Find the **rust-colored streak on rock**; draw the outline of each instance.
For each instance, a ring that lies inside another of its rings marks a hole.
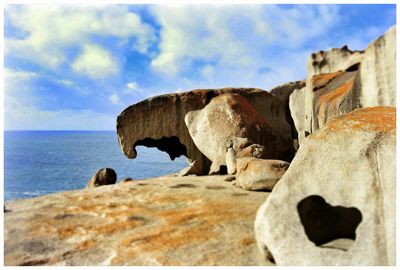
[[[327,93],[328,94],[322,95],[319,99],[319,101],[317,106],[320,106],[320,104],[327,104],[335,102],[339,100],[342,100],[345,95],[352,89],[354,82],[354,78],[352,78],[336,89]]]
[[[320,75],[316,75],[312,77],[313,91],[317,91],[318,90],[322,87],[324,86],[339,75],[343,73],[343,71],[337,71],[337,72],[321,74]]]
[[[96,242],[94,239],[89,239],[91,240],[87,240],[83,242],[82,242],[75,246],[75,249],[80,250],[86,250],[91,248],[95,246]]]
[[[251,196],[236,197],[232,202],[232,194],[237,193],[237,188],[224,181],[222,177],[176,177],[147,180],[148,185],[142,187],[132,183],[71,192],[67,195],[62,193],[45,197],[33,209],[30,201],[17,201],[9,204],[14,211],[7,214],[6,248],[7,252],[5,259],[8,266],[42,259],[41,247],[47,247],[51,242],[51,251],[46,251],[45,256],[49,260],[44,264],[87,265],[107,264],[120,265],[252,265],[257,264],[251,254],[256,251],[256,244],[251,242],[253,224],[257,208],[265,198],[265,193],[256,193]],[[40,243],[36,246],[32,245],[31,251],[26,252],[28,238]],[[182,183],[196,188],[170,188]],[[217,190],[207,190],[209,186],[224,187]],[[21,217],[18,208],[25,210],[27,214]],[[16,232],[12,224],[18,224]],[[238,209],[237,204],[247,207]],[[131,186],[135,186],[136,190],[131,191]],[[236,250],[230,250],[233,245]]]
[[[256,242],[254,238],[243,238],[240,242],[240,244],[246,246],[254,244]]]

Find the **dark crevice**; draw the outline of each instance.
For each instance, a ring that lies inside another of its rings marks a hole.
[[[362,220],[362,213],[355,207],[332,206],[326,202],[323,197],[316,195],[311,195],[300,201],[297,206],[298,213],[308,239],[313,242],[318,246],[327,243],[336,239],[345,238],[355,240],[356,238],[356,230],[359,224]]]
[[[219,174],[222,175],[226,175],[227,173],[227,166],[223,165],[221,165],[219,170]]]
[[[345,70],[346,72],[350,72],[357,71],[359,69],[360,63],[356,63],[352,65]]]
[[[171,161],[178,157],[183,156],[181,155],[187,156],[187,150],[186,146],[181,143],[178,137],[174,136],[171,137],[163,137],[160,139],[145,138],[145,139],[137,141],[134,147],[135,149],[135,147],[140,145],[148,147],[155,147],[161,151],[166,152],[167,152],[170,157]]]

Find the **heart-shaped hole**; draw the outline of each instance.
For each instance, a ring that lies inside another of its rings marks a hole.
[[[298,213],[308,239],[319,246],[337,239],[343,238],[355,240],[356,238],[356,230],[362,219],[362,213],[355,207],[332,206],[326,202],[324,198],[318,195],[311,195],[301,200],[297,206]]]

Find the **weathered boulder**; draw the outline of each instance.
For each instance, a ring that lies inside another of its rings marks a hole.
[[[363,107],[382,106],[396,106],[396,30],[396,26],[393,26],[383,35],[369,45],[365,51],[363,59],[360,66],[360,74],[361,94],[362,98],[361,102]]]
[[[291,82],[275,87],[269,91],[271,94],[279,98],[284,102],[286,111],[286,120],[291,126],[292,139],[294,142],[294,146],[297,150],[298,146],[298,142],[297,141],[299,136],[296,128],[293,116],[289,104],[290,100],[289,99],[292,93],[296,92],[305,87],[306,82],[305,80],[301,80],[299,81]],[[301,104],[297,104],[292,103],[292,107],[295,105],[299,105],[304,111],[304,99],[303,99]]]
[[[294,127],[295,127],[297,136],[293,138],[295,146],[296,151],[302,142],[306,136],[305,135],[305,128],[304,124],[305,120],[305,95],[306,87],[303,87],[292,92],[289,98],[289,108]]]
[[[123,179],[119,182],[123,183],[133,181],[133,179],[129,177]]]
[[[242,141],[248,141],[254,144],[258,144],[264,147],[264,158],[276,158],[283,159],[287,158],[287,153],[293,149],[287,143],[287,141],[278,134],[274,132],[265,118],[242,96],[238,94],[223,94],[212,99],[210,103],[201,110],[188,112],[185,117],[185,122],[188,128],[190,134],[196,146],[212,163],[209,174],[220,172],[221,166],[227,166],[227,153],[230,153],[228,165],[232,165],[227,169],[231,172],[234,167],[232,159],[240,149],[236,144],[237,138],[241,138],[240,145],[243,145]]]
[[[252,192],[240,189],[225,181],[226,176],[189,176],[185,177],[167,177],[127,182],[123,184],[98,187],[98,188],[64,192],[28,199],[7,202],[7,207],[11,212],[4,213],[4,264],[9,266],[14,265],[51,265],[78,266],[117,265],[121,266],[160,265],[183,265],[187,266],[200,265],[208,266],[213,265],[263,265],[261,257],[258,252],[254,234],[253,225],[257,209],[269,192]]]
[[[332,92],[323,102],[325,107],[329,107],[328,103],[332,101],[334,103],[333,108],[339,105],[344,95],[348,95],[351,91],[354,85],[355,78],[358,74],[359,69],[359,65],[363,59],[364,51],[352,51],[346,46],[340,49],[334,48],[327,52],[323,51],[311,54],[307,63],[307,78],[304,99],[304,106],[305,116],[304,120],[305,136],[314,132],[323,126],[318,125],[318,119],[316,112],[318,110],[317,105],[321,96]],[[341,110],[346,113],[355,109],[358,104],[359,96],[355,95],[351,95],[350,104]],[[342,80],[333,82],[337,77],[351,77],[351,84],[346,80]],[[323,112],[322,110],[321,114],[325,114],[327,118],[336,115]],[[328,85],[330,89],[325,89]]]
[[[339,71],[332,73],[316,75],[312,77],[313,105],[313,123],[312,130],[317,130],[323,127],[328,121],[332,117],[350,112],[357,108],[361,107],[359,89],[359,71],[358,66],[354,66],[354,69],[345,71]]]
[[[359,109],[333,119],[323,128],[308,137],[303,143],[285,174],[276,185],[273,191],[258,211],[255,226],[256,239],[260,250],[269,258],[273,257],[277,265],[395,265],[396,249],[395,219],[396,135],[395,107],[372,107]]]
[[[103,168],[99,170],[95,173],[95,174],[89,181],[87,185],[88,188],[92,187],[96,187],[98,186],[115,184],[117,179],[117,176],[115,171],[111,168]]]
[[[396,28],[394,26],[382,36],[371,43],[365,51],[351,51],[346,46],[340,49],[332,49],[326,52],[322,51],[312,54],[308,60],[306,87],[304,97],[304,132],[305,136],[314,132],[324,126],[330,117],[347,113],[357,108],[377,106],[395,106],[395,92],[396,86],[395,73],[396,65],[395,58],[396,48],[395,44],[396,34]],[[303,135],[299,135],[300,141]],[[298,133],[303,133],[300,129]]]
[[[275,185],[284,174],[288,168],[290,164],[288,162],[277,160],[271,160],[261,159],[250,157],[236,159],[237,165],[236,185],[244,189],[249,190],[272,190]]]
[[[196,175],[200,175],[202,174],[202,170],[200,162],[196,160],[192,161],[188,160],[189,166],[183,169],[179,172],[179,176],[185,176],[193,174]]]
[[[177,157],[184,155],[193,160],[198,161],[203,175],[209,172],[211,162],[200,152],[194,143],[188,131],[184,121],[185,115],[190,111],[200,110],[206,106],[213,97],[226,93],[236,93],[246,98],[252,105],[267,121],[273,131],[278,134],[289,144],[291,144],[290,125],[286,122],[285,110],[284,103],[278,98],[261,89],[249,88],[224,88],[222,89],[213,89],[195,90],[183,93],[168,94],[150,98],[128,107],[117,117],[117,131],[119,143],[124,154],[129,158],[136,158],[136,152],[135,147],[141,145],[152,147],[156,147],[160,150],[168,153],[172,160]],[[294,153],[293,149],[287,153],[287,159],[292,160]]]

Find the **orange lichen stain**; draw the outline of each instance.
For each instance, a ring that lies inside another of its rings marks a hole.
[[[241,245],[247,246],[251,245],[255,243],[255,239],[254,238],[246,237],[248,238],[243,238],[240,242]]]
[[[325,129],[331,131],[341,131],[345,129],[350,130],[362,130],[380,132],[396,134],[396,108],[387,106],[379,106],[377,107],[370,107],[357,109],[347,114],[336,117],[327,123]]]
[[[56,229],[55,222],[51,219],[44,219],[40,220],[30,220],[29,233],[30,236],[41,237],[47,236],[53,234]]]
[[[332,103],[338,100],[342,100],[343,97],[352,89],[354,82],[354,78],[352,78],[345,83],[343,84],[339,87],[321,96],[318,101],[317,107],[321,105],[319,104],[327,104]]]
[[[58,229],[57,232],[60,239],[63,239],[71,237],[78,234],[78,227],[74,227],[76,226],[72,227],[66,227]]]
[[[90,239],[78,244],[78,245],[75,246],[75,249],[80,250],[86,250],[91,248],[95,246],[96,242],[94,239]]]
[[[333,79],[337,77],[339,75],[343,73],[343,71],[337,71],[337,72],[314,75],[312,78],[313,91],[316,91]]]
[[[166,251],[175,249],[186,245],[195,244],[199,242],[203,242],[219,237],[215,226],[222,224],[228,224],[237,220],[244,220],[256,214],[248,211],[238,211],[234,205],[230,206],[225,203],[216,203],[208,202],[208,203],[177,210],[158,212],[159,217],[164,217],[166,224],[155,230],[143,232],[123,240],[120,245],[127,247],[133,246],[143,252],[148,251],[150,252],[156,250],[165,252]],[[191,224],[186,224],[190,221],[197,221]]]

